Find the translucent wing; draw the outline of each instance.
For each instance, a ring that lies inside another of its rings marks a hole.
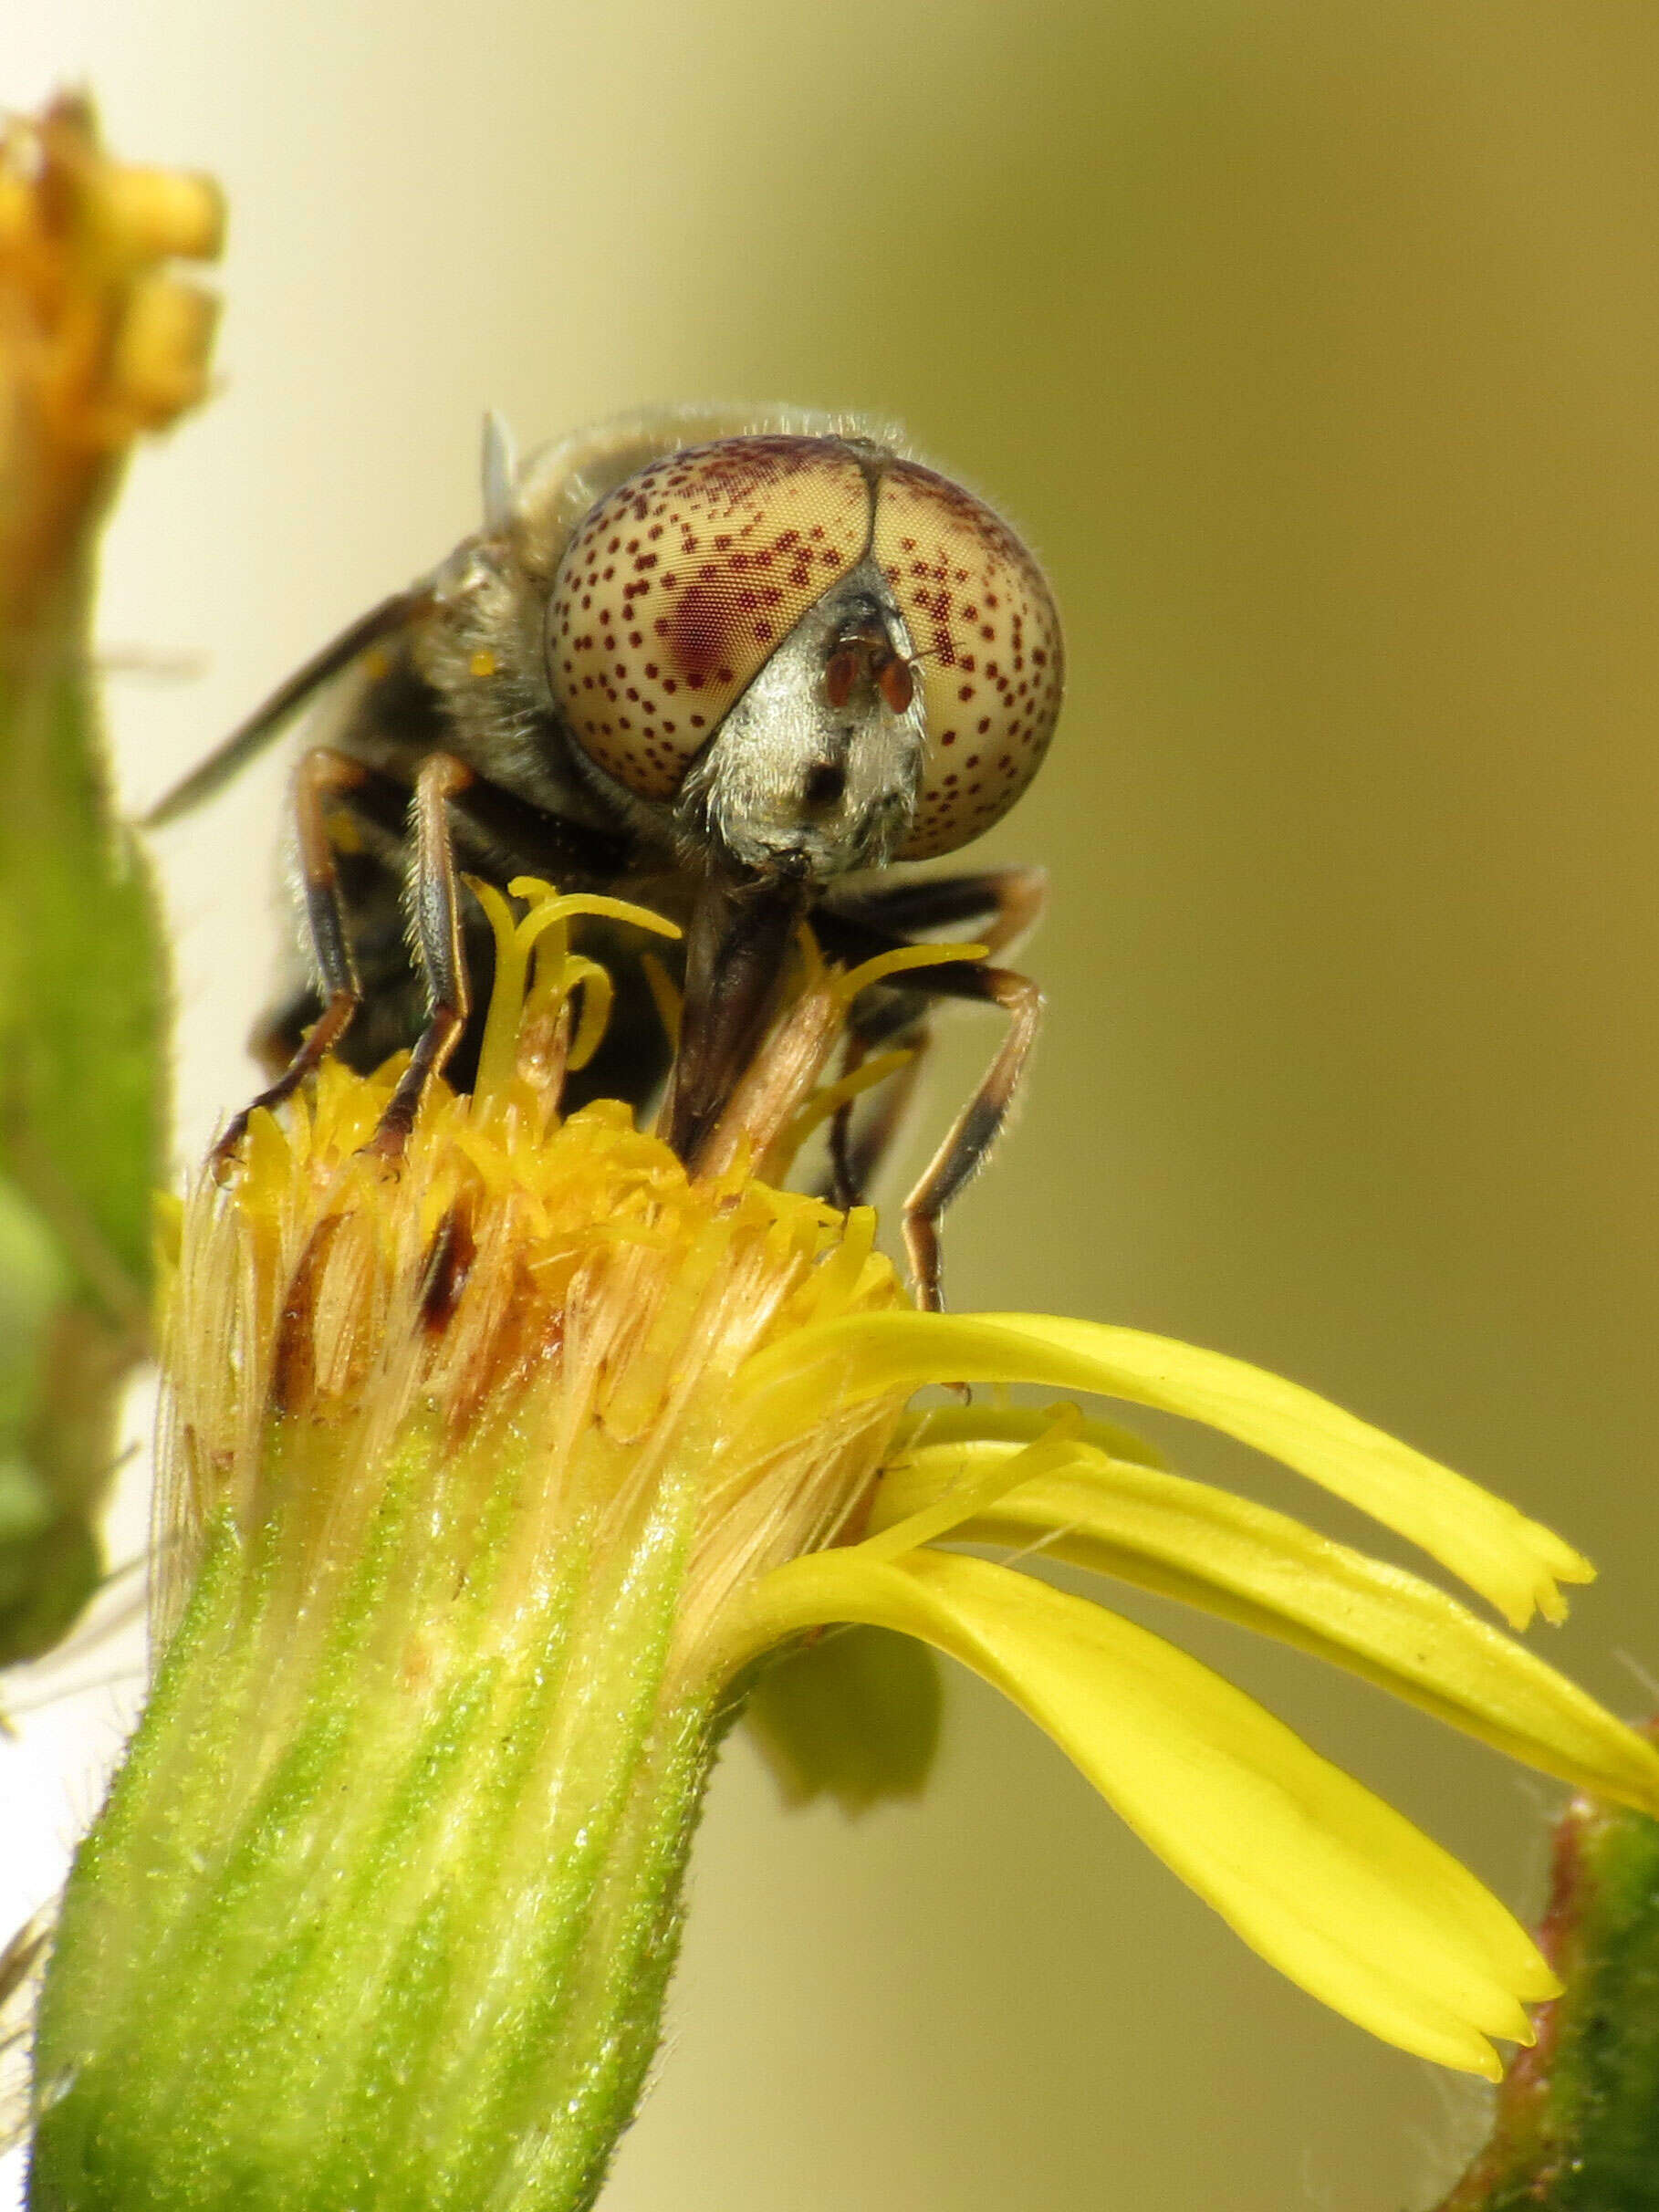
[[[142,818],[145,828],[162,827],[214,795],[276,737],[322,685],[343,672],[368,648],[398,631],[433,606],[433,583],[425,582],[391,595],[355,621],[279,685],[224,741]]]
[[[0,2155],[14,2148],[26,2134],[28,2120],[27,2049],[32,2028],[34,2008],[57,1909],[54,1904],[32,1915],[0,1951]]]

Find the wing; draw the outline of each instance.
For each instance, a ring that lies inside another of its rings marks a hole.
[[[694,405],[642,411],[569,435],[517,462],[506,427],[496,415],[485,417],[483,464],[486,540],[509,553],[527,575],[550,579],[573,530],[598,500],[652,459],[682,447],[761,431],[870,435],[891,446],[903,444],[892,426],[780,406]],[[482,541],[469,538],[438,569],[367,611],[293,673],[196,767],[141,818],[143,828],[162,828],[214,795],[274,739],[324,684],[343,673],[360,654],[464,591],[471,573],[466,556]]]
[[[141,818],[142,826],[152,829],[164,826],[214,795],[272,741],[325,683],[346,670],[360,654],[431,610],[436,600],[434,586],[428,580],[387,598],[354,621],[280,684],[221,745]]]
[[[29,2118],[28,2043],[32,2033],[34,2009],[56,1915],[56,1901],[31,1917],[0,1950],[0,2155],[16,2146],[26,2135]]]

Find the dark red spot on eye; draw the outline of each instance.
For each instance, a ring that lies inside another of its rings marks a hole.
[[[721,664],[730,647],[736,610],[729,597],[701,583],[691,585],[677,603],[665,632],[659,625],[660,633],[668,636],[670,652],[695,688]]]

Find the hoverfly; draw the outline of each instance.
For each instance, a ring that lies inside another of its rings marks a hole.
[[[332,1049],[364,1069],[412,1043],[414,1053],[374,1143],[395,1155],[433,1073],[467,1084],[478,1041],[470,980],[488,969],[490,937],[462,895],[462,871],[502,882],[529,871],[577,890],[621,888],[684,926],[681,1041],[672,1065],[642,984],[626,996],[589,1082],[643,1109],[667,1074],[659,1127],[689,1167],[772,1017],[792,936],[807,915],[826,955],[858,962],[921,933],[974,927],[995,955],[1036,920],[1045,880],[1032,868],[906,880],[887,868],[954,851],[1002,816],[1038,769],[1057,721],[1064,672],[1059,619],[1042,571],[1014,532],[983,502],[863,424],[793,411],[690,410],[631,417],[553,444],[518,465],[497,420],[485,426],[484,527],[425,577],[371,609],[303,666],[151,813],[157,826],[204,798],[319,694],[318,730],[294,778],[298,861],[317,979],[267,1023],[259,1049],[275,1080],[256,1104],[285,1099]],[[1009,1017],[1005,1043],[903,1208],[907,1253],[923,1303],[940,1302],[937,1221],[994,1142],[1034,1040],[1042,1001],[1028,978],[965,959],[913,972],[855,1002],[846,1048],[854,1063],[880,1041],[923,1042],[930,996],[988,1001]],[[843,1111],[830,1132],[835,1198],[853,1202],[891,1133],[913,1060],[856,1139]],[[242,1114],[221,1143],[227,1157],[247,1121]]]

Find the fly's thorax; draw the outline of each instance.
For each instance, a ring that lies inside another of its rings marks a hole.
[[[686,776],[673,810],[681,840],[740,871],[827,882],[854,869],[880,865],[893,854],[913,816],[927,751],[921,693],[908,679],[882,681],[886,670],[909,670],[911,639],[890,586],[868,558],[813,605],[760,669]]]
[[[549,813],[603,827],[615,810],[594,803],[559,729],[541,643],[547,585],[537,573],[539,553],[516,522],[504,531],[468,542],[444,566],[435,606],[413,634],[412,658],[439,704],[438,740],[483,777]]]

